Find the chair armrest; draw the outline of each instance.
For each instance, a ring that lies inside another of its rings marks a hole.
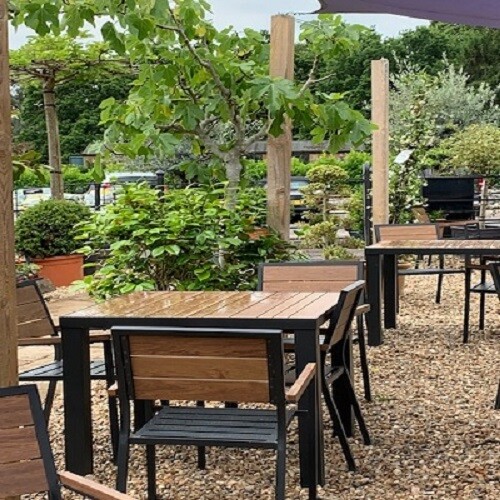
[[[315,376],[316,372],[316,363],[308,363],[294,383],[286,393],[285,396],[287,401],[293,403],[297,403],[300,399],[306,389]]]
[[[61,484],[66,487],[82,494],[98,500],[132,500],[133,497],[115,490],[106,486],[100,484],[92,480],[67,471],[63,471],[58,473]]]
[[[355,316],[362,315],[367,313],[370,312],[371,308],[369,304],[363,304],[359,306],[358,306],[355,311]]]
[[[109,331],[104,331],[95,333],[90,332],[89,337],[89,342],[91,343],[95,343],[109,341],[111,340],[111,335]],[[54,327],[57,333],[61,334],[61,329],[60,325],[55,324]]]
[[[61,338],[57,336],[53,336],[49,337],[39,337],[23,338],[18,340],[18,346],[44,346],[59,345],[61,342]]]
[[[110,397],[117,397],[118,395],[118,383],[116,382],[109,386],[107,390],[109,398]]]

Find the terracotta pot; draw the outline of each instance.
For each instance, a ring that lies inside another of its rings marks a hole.
[[[43,259],[33,259],[34,263],[41,267],[38,272],[38,275],[51,281],[56,286],[67,286],[77,280],[83,279],[83,255],[70,255],[68,256],[60,256]]]

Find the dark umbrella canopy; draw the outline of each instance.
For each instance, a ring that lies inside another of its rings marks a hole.
[[[321,7],[320,12],[353,13],[378,13],[402,15],[417,18],[453,23],[496,28],[500,28],[500,0],[319,0]]]

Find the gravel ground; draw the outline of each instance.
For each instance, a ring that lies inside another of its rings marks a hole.
[[[407,277],[398,330],[387,331],[383,346],[369,349],[374,402],[361,404],[373,439],[373,446],[363,446],[358,432],[351,442],[358,465],[357,473],[348,473],[337,440],[331,436],[331,425],[327,422],[325,431],[327,482],[319,497],[326,499],[500,499],[500,411],[494,411],[492,407],[500,374],[500,327],[499,304],[495,297],[487,299],[487,329],[484,333],[474,330],[471,342],[464,346],[461,342],[463,276],[447,276],[445,280],[442,305],[434,305],[435,277]],[[208,450],[207,471],[197,471],[195,448],[164,447],[158,450],[158,494],[164,499],[213,499],[272,498],[274,490],[274,455],[268,451]],[[96,406],[95,447],[95,479],[113,486],[116,469],[110,462],[105,393],[97,384],[93,400]],[[299,489],[296,428],[292,427],[288,442],[287,498],[307,498],[307,492]],[[145,498],[145,468],[142,448],[133,450],[128,492],[135,497]],[[56,402],[50,428],[57,462],[63,464],[62,421],[60,397]],[[357,375],[358,395],[362,394],[360,377]],[[477,299],[472,316],[476,322]]]

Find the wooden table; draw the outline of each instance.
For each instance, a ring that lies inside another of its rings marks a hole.
[[[373,346],[380,345],[383,341],[383,335],[381,321],[381,306],[382,298],[381,287],[383,278],[384,328],[396,328],[397,324],[396,314],[397,306],[397,256],[407,254],[420,256],[429,255],[450,255],[467,256],[500,255],[500,240],[468,240],[446,239],[444,240],[417,240],[395,241],[383,241],[366,247],[365,252],[367,267],[367,300],[371,307],[370,311],[367,316],[368,328],[368,343]]]
[[[259,292],[144,292],[122,296],[78,311],[60,318],[64,369],[65,449],[66,469],[82,475],[93,473],[91,402],[89,363],[89,329],[107,329],[119,325],[142,326],[222,327],[231,328],[267,328],[294,331],[296,347],[296,368],[298,373],[310,362],[320,363],[319,344],[319,327],[327,320],[339,297],[338,293],[281,293]],[[323,436],[321,412],[315,401],[321,401],[319,383],[311,386],[301,399],[299,409],[308,411],[299,415],[299,439],[302,486],[307,487],[312,480],[307,465],[311,459],[311,453],[315,448],[319,450],[317,483],[324,484]],[[333,391],[347,432],[352,429],[351,412],[345,387],[339,384]],[[351,359],[350,346],[346,346],[338,356],[346,356],[349,363]]]

